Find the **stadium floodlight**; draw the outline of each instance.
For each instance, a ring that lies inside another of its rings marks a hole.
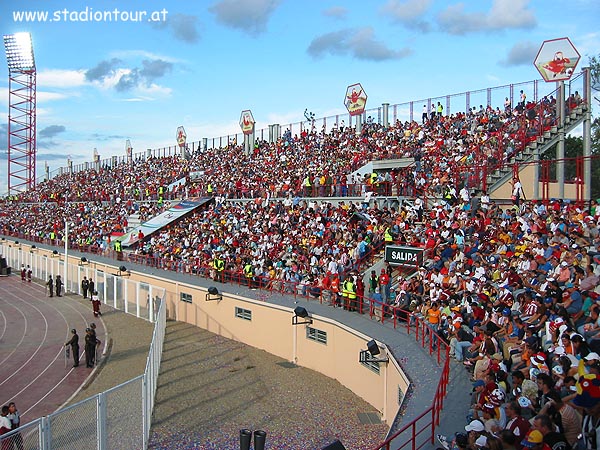
[[[31,34],[27,32],[22,32],[9,35],[4,35],[4,41],[9,71],[14,72],[26,72],[35,70],[35,64]]]
[[[21,193],[35,187],[36,181],[36,156],[37,152],[36,135],[36,69],[31,34],[27,32],[21,32],[4,36],[4,40],[9,76],[8,144],[8,189],[9,195]]]

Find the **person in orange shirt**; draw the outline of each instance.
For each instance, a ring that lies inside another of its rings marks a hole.
[[[430,308],[426,311],[427,322],[431,335],[430,340],[432,344],[432,348],[435,349],[437,344],[437,338],[436,334],[438,330],[441,317],[441,311],[437,303],[433,302]]]

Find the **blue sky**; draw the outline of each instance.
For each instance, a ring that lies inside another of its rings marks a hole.
[[[369,96],[367,107],[377,107],[383,102],[397,103],[540,78],[532,62],[543,40],[568,36],[582,55],[581,68],[590,56],[600,54],[600,3],[596,0],[486,0],[463,2],[432,0],[313,1],[281,0],[221,0],[199,1],[169,0],[20,0],[0,3],[0,30],[4,35],[28,30],[32,35],[38,76],[38,176],[43,175],[44,160],[52,170],[66,165],[67,154],[76,162],[91,161],[94,147],[103,158],[124,153],[126,139],[130,139],[136,152],[175,144],[175,130],[183,124],[189,141],[239,132],[240,111],[251,108],[258,127],[301,121],[306,107],[320,117],[345,112],[343,101],[346,86],[360,81]],[[65,21],[65,8],[68,18],[87,9],[88,13],[144,11],[143,21]],[[0,150],[5,149],[8,106],[8,71],[4,62],[4,76],[0,77]],[[25,12],[45,12],[61,21],[17,21],[16,15]],[[2,150],[0,162],[0,192],[6,192],[7,180],[6,150]],[[154,11],[158,22],[147,22]]]

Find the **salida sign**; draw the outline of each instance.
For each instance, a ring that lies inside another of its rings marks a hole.
[[[423,254],[423,249],[418,247],[398,246],[388,245],[385,249],[385,261],[392,265],[400,265],[405,266],[418,267],[422,264]]]

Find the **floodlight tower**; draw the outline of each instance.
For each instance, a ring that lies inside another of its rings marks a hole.
[[[10,195],[25,191],[35,186],[36,172],[36,70],[31,35],[26,32],[4,35],[4,43],[6,52],[9,74],[9,106],[8,129],[8,191]]]

